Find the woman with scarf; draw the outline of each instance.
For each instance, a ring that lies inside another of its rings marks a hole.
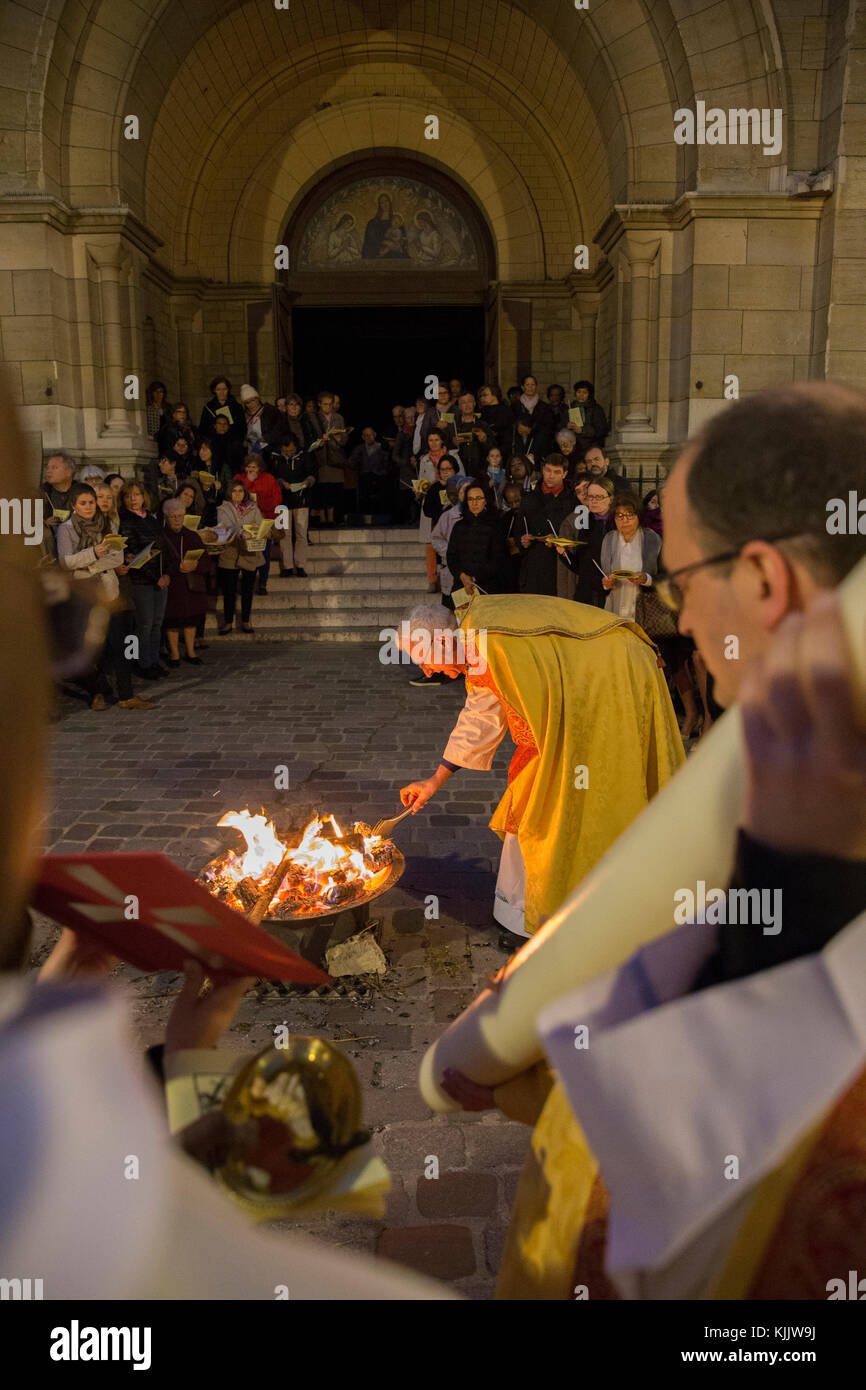
[[[182,496],[167,500],[163,505],[163,554],[165,571],[169,576],[164,624],[169,650],[169,667],[178,668],[180,664],[179,633],[183,633],[185,661],[197,665],[203,664],[195,652],[196,628],[207,612],[207,574],[212,567],[210,557],[204,552],[187,559],[188,552],[203,552],[203,539],[195,532],[184,526],[185,505]]]
[[[488,594],[502,592],[505,586],[506,562],[506,545],[495,512],[488,506],[485,490],[474,481],[466,490],[460,519],[455,524],[448,543],[446,563],[455,584],[462,586],[471,597],[477,588]]]
[[[138,672],[144,679],[155,680],[167,676],[168,670],[159,661],[162,624],[167,599],[168,575],[164,573],[162,558],[163,529],[154,511],[150,492],[136,480],[124,485],[119,513],[121,532],[126,539],[126,553],[124,562],[127,566],[138,647]],[[150,558],[139,567],[130,563],[144,552],[150,546]]]
[[[123,549],[110,547],[104,538],[112,532],[108,513],[99,508],[94,490],[83,484],[78,486],[74,496],[72,514],[60,527],[57,534],[58,561],[61,568],[71,571],[75,579],[95,578],[102,589],[106,602],[115,603],[119,595],[119,585],[115,571],[123,565]],[[126,622],[124,612],[111,612],[105,644],[94,671],[80,682],[89,693],[91,710],[104,710],[113,696],[107,674],[113,674],[117,686],[118,702],[122,708],[151,709],[154,703],[135,696],[132,683],[131,666],[124,652]]]
[[[562,538],[586,543],[573,548],[556,547],[562,563],[557,570],[557,596],[600,608],[604,608],[607,595],[602,585],[601,552],[603,541],[614,526],[612,512],[613,484],[608,478],[590,477],[582,490],[584,495],[573,512],[565,518],[558,529],[558,533]]]
[[[255,498],[263,519],[275,520],[277,507],[282,503],[282,491],[275,475],[263,467],[261,458],[254,454],[246,458],[243,473],[236,475],[246,486],[249,493]],[[257,576],[257,592],[261,595],[267,595],[267,583],[270,567],[270,554],[271,536],[267,541],[263,554],[263,563]]]
[[[601,550],[602,585],[607,594],[605,610],[635,622],[638,590],[652,585],[652,577],[657,574],[661,539],[654,531],[647,531],[640,526],[637,499],[624,494],[618,494],[614,499],[614,511],[615,531],[610,531],[604,538]]]
[[[232,481],[227,490],[227,497],[218,510],[218,523],[220,527],[229,527],[231,532],[230,540],[220,551],[218,559],[218,578],[223,598],[223,623],[218,627],[219,635],[227,635],[235,622],[235,609],[239,584],[241,596],[241,613],[236,625],[243,633],[253,633],[250,618],[257,570],[264,564],[264,552],[249,550],[244,535],[244,526],[258,526],[263,519],[255,498],[250,493],[245,482],[239,478]]]
[[[430,429],[427,441],[427,452],[420,458],[418,474],[419,479],[428,483],[428,491],[440,483],[440,464],[443,459],[450,459],[454,474],[460,472],[460,459],[456,451],[446,449],[444,435],[437,429]],[[426,496],[422,504],[422,511],[419,523],[419,539],[425,544],[425,555],[429,592],[436,592],[438,588],[438,580],[436,554],[430,542],[433,524],[433,518],[423,510]]]
[[[512,454],[526,454],[538,467],[546,456],[554,451],[555,443],[556,418],[550,406],[540,397],[536,378],[528,373],[521,382],[522,392],[513,404],[515,422],[511,450]]]

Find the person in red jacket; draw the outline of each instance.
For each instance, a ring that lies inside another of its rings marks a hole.
[[[275,519],[276,509],[282,502],[282,492],[276,477],[262,467],[261,459],[253,454],[246,458],[243,472],[236,475],[239,480],[244,482],[250,494],[254,495],[263,519]],[[267,594],[267,582],[270,565],[270,538],[264,553],[264,565],[258,569],[258,594]]]

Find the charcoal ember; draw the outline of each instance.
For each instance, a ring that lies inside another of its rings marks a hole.
[[[364,837],[370,837],[372,834],[372,828],[368,823],[356,821],[354,825],[354,832],[357,836]]]
[[[389,842],[384,842],[380,845],[374,846],[365,854],[364,859],[365,866],[369,869],[379,870],[391,864],[393,859],[393,847]]]
[[[256,903],[260,895],[258,887],[252,879],[244,878],[237,883],[234,890],[236,895],[243,905],[245,910],[250,910]]]
[[[340,870],[334,870],[331,876],[333,884],[342,884],[346,883],[346,875],[344,871]]]
[[[348,851],[364,852],[364,843],[363,836],[357,833],[350,832],[345,834],[339,839],[334,842]]]
[[[329,906],[337,905],[346,901],[353,896],[353,889],[348,885],[344,883],[337,883],[326,889],[322,894],[322,901]]]

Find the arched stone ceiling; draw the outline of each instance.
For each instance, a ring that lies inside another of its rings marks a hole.
[[[400,63],[405,39],[418,34],[455,70],[462,59],[497,70],[517,109],[530,110],[545,128],[567,184],[573,189],[588,227],[595,212],[592,190],[583,186],[586,167],[597,153],[584,118],[573,124],[581,100],[591,109],[605,157],[607,202],[669,199],[697,182],[702,186],[766,186],[767,161],[741,149],[674,147],[671,137],[671,106],[693,104],[696,95],[723,105],[784,106],[791,126],[796,102],[800,148],[817,147],[817,117],[809,122],[809,76],[798,72],[795,91],[777,67],[803,4],[789,0],[596,0],[584,12],[561,0],[316,0],[276,12],[271,0],[71,0],[47,0],[32,17],[34,60],[30,78],[39,120],[31,119],[30,164],[38,165],[40,186],[58,191],[76,205],[127,203],[146,221],[145,174],[152,139],[171,100],[176,127],[175,155],[197,188],[205,155],[198,128],[201,116],[212,134],[219,129],[233,92],[263,79],[277,102],[279,78],[307,45],[328,52],[347,44],[351,35],[370,36]],[[131,111],[140,116],[143,136],[138,143],[121,139],[122,117]]]

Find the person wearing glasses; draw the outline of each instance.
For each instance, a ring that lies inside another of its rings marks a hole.
[[[557,570],[557,596],[601,608],[605,606],[607,595],[602,585],[601,549],[605,538],[614,526],[612,511],[614,492],[614,485],[608,477],[589,477],[576,493],[578,505],[561,523],[558,534],[564,539],[586,542],[574,548],[556,547],[562,563]]]
[[[617,494],[614,499],[613,517],[616,528],[604,537],[601,549],[601,568],[606,572],[599,578],[607,596],[605,608],[621,617],[635,620],[638,592],[641,587],[650,587],[657,571],[662,538],[655,532],[641,527],[639,519],[639,502],[632,496]]]

